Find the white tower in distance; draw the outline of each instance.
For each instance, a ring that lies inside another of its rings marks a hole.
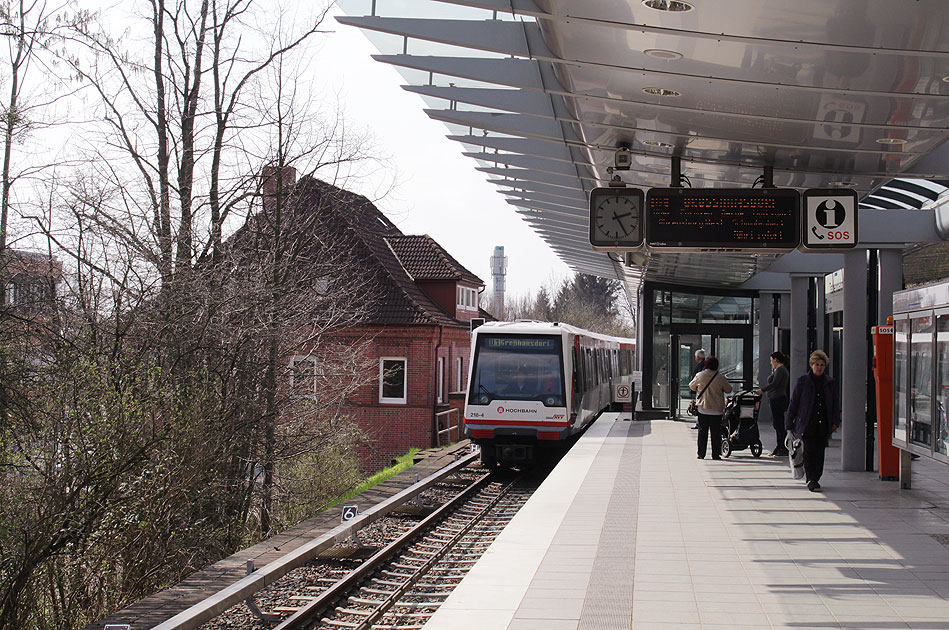
[[[496,317],[504,318],[504,306],[505,284],[507,265],[507,258],[504,254],[504,246],[495,246],[493,254],[489,260],[492,275],[493,285],[493,289],[492,306]]]

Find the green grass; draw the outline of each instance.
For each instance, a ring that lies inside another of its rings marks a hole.
[[[387,480],[405,470],[413,465],[414,455],[419,452],[419,448],[413,448],[407,453],[397,458],[395,465],[386,468],[367,478],[348,492],[322,508],[320,512],[324,511],[349,499]]]

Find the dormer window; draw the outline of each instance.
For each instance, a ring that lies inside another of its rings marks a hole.
[[[456,292],[456,306],[462,310],[471,310],[476,311],[478,310],[477,301],[477,291],[474,289],[458,285]]]

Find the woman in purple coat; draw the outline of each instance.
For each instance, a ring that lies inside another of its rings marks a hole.
[[[809,359],[810,371],[796,380],[785,416],[785,428],[802,438],[804,446],[804,467],[808,490],[817,492],[821,487],[819,481],[823,471],[824,461],[824,453],[830,437],[840,426],[841,420],[840,400],[836,390],[836,384],[830,376],[825,374],[828,358],[824,351],[818,350],[811,354]]]

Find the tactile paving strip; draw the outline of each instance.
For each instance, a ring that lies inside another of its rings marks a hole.
[[[606,470],[606,465],[598,465],[605,460],[598,458],[578,498],[594,491],[609,479],[614,481],[606,518],[601,532],[597,555],[594,562],[578,630],[618,630],[631,627],[637,526],[638,516],[642,442],[638,439],[623,439],[614,445],[609,439],[603,448],[623,448],[617,469]],[[616,422],[609,437],[642,437],[644,423]]]

